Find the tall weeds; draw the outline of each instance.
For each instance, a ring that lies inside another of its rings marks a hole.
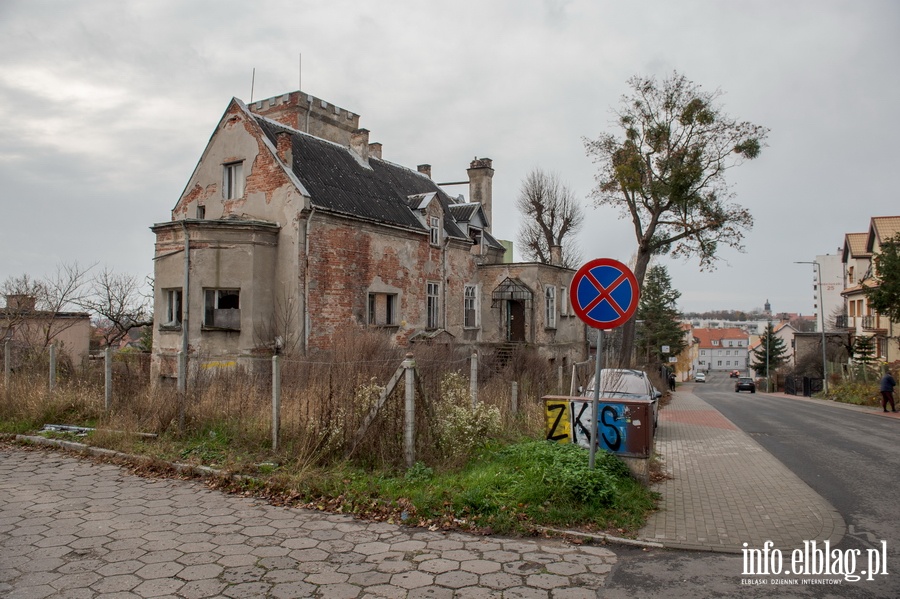
[[[393,346],[385,333],[350,326],[338,335],[331,350],[308,356],[284,356],[282,361],[280,450],[271,452],[272,386],[272,357],[261,357],[240,368],[203,367],[204,361],[197,358],[189,367],[187,391],[182,399],[172,384],[150,385],[149,356],[120,354],[114,359],[112,409],[105,411],[103,360],[93,361],[83,370],[73,369],[62,376],[52,394],[48,389],[46,369],[16,370],[7,387],[0,387],[0,431],[19,432],[38,429],[47,422],[90,426],[107,431],[156,433],[158,441],[98,431],[90,441],[123,450],[156,451],[186,461],[210,462],[239,469],[253,463],[273,461],[299,470],[341,462],[348,454],[355,464],[378,469],[403,466],[404,385],[403,379],[378,412],[365,434],[358,438],[356,434],[408,352],[413,353],[418,377],[415,404],[417,459],[436,468],[450,468],[461,463],[484,444],[540,436],[544,427],[541,395],[558,392],[557,374],[548,362],[529,351],[519,351],[506,362],[486,351],[478,359],[478,404],[473,407],[469,387],[471,349],[445,344],[418,344],[406,349]],[[512,410],[511,389],[513,380],[518,384],[517,411]]]

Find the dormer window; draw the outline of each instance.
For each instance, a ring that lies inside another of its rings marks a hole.
[[[434,246],[439,246],[441,241],[441,219],[438,217],[429,217],[430,240],[430,244]]]
[[[244,190],[243,162],[228,163],[223,165],[223,199],[238,199],[243,196]]]

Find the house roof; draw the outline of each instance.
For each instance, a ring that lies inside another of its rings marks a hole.
[[[872,217],[870,223],[869,231],[866,235],[865,248],[867,252],[871,254],[875,248],[876,239],[879,246],[900,233],[900,216],[888,216],[886,217]]]
[[[693,330],[693,335],[697,342],[699,348],[717,348],[722,347],[721,342],[724,340],[748,340],[748,334],[744,330],[736,328],[708,329],[702,329],[698,328]],[[714,346],[713,341],[720,342]]]
[[[845,264],[850,258],[865,258],[872,255],[866,249],[868,233],[846,233],[845,238],[842,260]]]
[[[444,211],[444,233],[451,238],[468,239],[456,222],[459,206],[467,207],[472,215],[481,204],[459,204],[447,194],[429,177],[417,171],[371,156],[367,166],[347,147],[293,129],[273,120],[248,112],[257,123],[273,145],[277,147],[277,135],[283,132],[291,135],[292,172],[306,190],[313,205],[319,209],[413,230],[426,231],[427,225],[416,212],[432,201],[439,201]],[[490,235],[485,236],[492,248],[503,249],[502,245]]]

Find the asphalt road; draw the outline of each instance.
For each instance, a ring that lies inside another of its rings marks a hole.
[[[900,554],[900,450],[900,421],[842,407],[824,401],[791,399],[763,394],[735,393],[733,381],[723,374],[704,385],[698,385],[695,392],[753,438],[837,509],[848,525],[848,533],[839,548],[870,548],[884,540],[888,541],[888,553],[896,559]]]
[[[793,399],[734,391],[734,381],[725,374],[712,374],[707,383],[693,385],[693,392],[714,407],[800,477],[839,511],[848,525],[848,533],[836,548],[844,552],[849,549],[865,550],[887,542],[888,574],[874,581],[845,582],[839,586],[813,585],[809,586],[743,585],[734,573],[742,571],[742,556],[694,552],[616,548],[618,560],[601,595],[607,598],[636,599],[660,597],[802,597],[819,598],[842,597],[877,598],[900,597],[900,523],[900,504],[898,477],[900,473],[900,421],[838,407],[822,401]]]

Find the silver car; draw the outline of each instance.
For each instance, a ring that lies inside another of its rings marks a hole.
[[[611,399],[643,399],[650,400],[653,417],[654,428],[658,423],[658,406],[661,393],[654,387],[646,373],[642,371],[629,369],[601,369],[602,388],[599,397]],[[582,394],[583,397],[593,397],[595,385],[593,376]]]

